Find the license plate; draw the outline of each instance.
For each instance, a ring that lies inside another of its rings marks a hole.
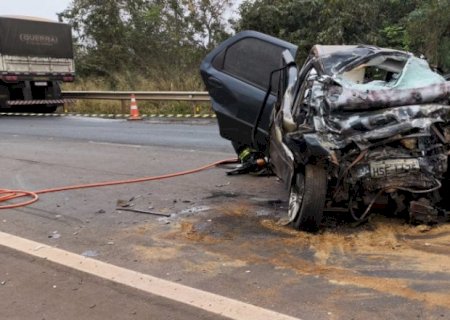
[[[35,86],[47,86],[47,82],[36,81],[34,82]]]
[[[391,176],[412,171],[419,171],[420,167],[418,159],[396,159],[392,160],[376,161],[370,162],[370,167],[371,177],[376,178]]]

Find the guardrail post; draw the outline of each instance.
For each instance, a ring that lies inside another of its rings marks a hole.
[[[128,100],[121,100],[121,114],[126,114],[128,113],[127,108],[127,106],[126,101]]]

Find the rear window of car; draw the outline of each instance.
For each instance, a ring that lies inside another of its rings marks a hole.
[[[268,88],[269,84],[270,75],[272,71],[282,66],[282,53],[284,49],[271,43],[255,38],[245,38],[228,47],[214,58],[213,65],[215,68],[233,76],[239,79],[250,83],[265,90]],[[279,74],[274,74],[272,84],[272,90],[276,90],[278,84]]]

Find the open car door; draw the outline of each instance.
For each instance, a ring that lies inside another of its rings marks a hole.
[[[280,74],[275,72],[270,83],[270,76],[273,71],[283,66],[282,52],[288,50],[295,57],[297,50],[297,46],[279,39],[254,31],[243,31],[225,41],[206,56],[201,65],[201,76],[212,99],[212,105],[218,120],[221,136],[231,141],[236,151],[240,152],[243,148],[252,146],[252,131],[267,92],[270,86],[271,90],[255,136],[256,147],[260,152],[268,153],[269,135],[269,125],[270,117],[276,96]]]

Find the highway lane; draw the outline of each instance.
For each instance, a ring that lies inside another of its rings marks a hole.
[[[396,218],[376,216],[366,225],[355,227],[338,216],[328,216],[322,232],[314,235],[294,231],[290,227],[277,224],[280,217],[285,217],[288,196],[283,184],[274,177],[226,176],[224,167],[170,180],[42,195],[40,201],[26,208],[0,211],[0,231],[12,234],[81,255],[88,254],[104,262],[224,296],[303,319],[450,319],[450,247],[450,226],[443,225],[424,232]],[[209,162],[234,156],[229,143],[219,137],[215,123],[206,124],[133,122],[76,118],[68,119],[0,118],[0,188],[15,188],[31,190],[75,184],[155,175],[197,167]],[[21,278],[21,273],[34,268],[32,263],[23,266],[22,272],[16,272],[17,259],[7,250],[1,254],[0,283],[6,280],[6,286],[0,286],[1,301],[0,310],[15,310],[18,299],[47,304],[38,311],[47,310],[50,318],[58,318],[59,305],[49,305],[53,295],[61,305],[71,305],[71,295],[58,290],[65,284],[57,279],[70,279],[64,292],[73,291],[77,277],[86,287],[86,298],[108,293],[111,283],[94,290],[96,279],[64,268],[60,273],[53,269],[54,265],[38,265],[44,277],[28,290],[23,290],[34,277]],[[81,300],[73,305],[89,312],[89,318],[119,318],[105,301],[88,304]],[[129,203],[131,208],[172,214],[168,219],[120,210],[118,203]],[[47,291],[48,299],[38,299],[39,287],[52,280],[54,273],[57,289],[50,286]],[[131,318],[146,319],[146,307],[136,300],[137,316]],[[168,305],[175,310],[174,319],[180,319],[178,303],[168,301]],[[130,289],[123,298],[125,302],[140,294]],[[33,314],[33,305],[23,305],[23,314]],[[114,294],[113,304],[121,302],[121,294]],[[187,315],[181,319],[195,319],[195,315]],[[151,305],[156,319],[161,318]]]
[[[220,137],[216,120],[205,120],[177,121],[152,121],[134,121],[88,118],[69,117],[53,118],[18,117],[0,117],[0,135],[13,135],[60,139],[65,139],[148,146],[165,146],[177,148],[226,152],[232,152],[231,143]]]

